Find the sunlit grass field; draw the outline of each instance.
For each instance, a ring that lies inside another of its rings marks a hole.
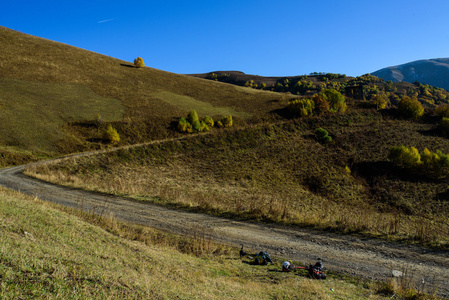
[[[237,124],[257,121],[271,111],[283,107],[276,101],[282,98],[281,94],[264,91],[259,91],[168,72],[151,68],[151,58],[144,58],[147,67],[135,68],[131,62],[134,58],[124,61],[71,46],[24,34],[0,26],[0,40],[3,48],[0,54],[0,145],[6,151],[6,146],[32,151],[36,157],[43,153],[51,156],[94,149],[107,146],[92,138],[92,133],[85,127],[99,115],[104,123],[112,124],[121,133],[121,144],[130,144],[178,135],[171,127],[171,123],[181,116],[185,116],[191,109],[196,109],[202,118],[206,115],[214,116],[233,115]]]
[[[172,299],[292,299],[383,299],[383,284],[366,282],[355,279],[344,280],[332,274],[324,281],[311,280],[300,273],[285,273],[280,271],[282,260],[276,258],[273,266],[255,266],[241,262],[237,250],[207,242],[172,236],[145,227],[121,224],[107,216],[97,217],[56,206],[13,192],[0,189],[0,265],[0,299],[38,298],[53,299]],[[197,256],[190,250],[201,244],[203,251]]]

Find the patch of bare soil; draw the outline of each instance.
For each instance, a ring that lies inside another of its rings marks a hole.
[[[425,292],[431,293],[435,291],[440,296],[449,298],[449,252],[432,250],[421,246],[407,245],[370,238],[361,238],[353,236],[320,232],[307,229],[269,224],[258,224],[172,209],[155,205],[133,201],[124,198],[59,186],[40,181],[23,175],[24,165],[0,170],[0,185],[34,196],[44,200],[102,215],[111,214],[120,220],[146,225],[162,230],[182,234],[188,233],[196,228],[203,228],[216,242],[237,246],[244,244],[246,249],[257,251],[266,251],[273,256],[297,260],[307,264],[312,263],[320,257],[328,270],[344,274],[356,275],[371,280],[383,280],[391,275],[392,270],[407,270],[407,274],[412,274],[417,289],[425,288]]]

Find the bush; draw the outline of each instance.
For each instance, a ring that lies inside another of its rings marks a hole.
[[[421,155],[424,171],[429,177],[437,178],[441,178],[446,177],[449,173],[449,155],[445,154],[438,150],[434,153],[430,152],[426,147]]]
[[[195,132],[200,132],[201,130],[201,121],[200,123],[199,119],[195,119],[190,123],[192,127],[192,130]]]
[[[411,147],[409,148],[405,146],[395,146],[390,149],[389,158],[394,164],[407,168],[413,168],[417,166],[421,163],[421,157],[418,151],[415,147]]]
[[[177,129],[181,132],[189,132],[187,133],[198,132],[208,131],[213,127],[215,122],[212,117],[206,116],[204,120],[200,120],[196,111],[192,110],[188,114],[186,118],[182,117],[178,121]],[[216,123],[219,127],[223,126],[228,127],[232,126],[232,116],[226,116],[220,121]]]
[[[205,116],[204,121],[206,125],[210,128],[213,128],[214,126],[214,122],[213,118],[209,116]]]
[[[231,127],[233,125],[233,121],[232,116],[224,116],[221,120],[222,126],[225,127]]]
[[[187,117],[187,121],[191,124],[193,125],[194,122],[199,121],[199,118],[197,112],[195,110],[191,110],[188,114]]]
[[[136,57],[138,58],[134,59],[134,63],[135,67],[140,68],[140,67],[144,67],[145,65],[143,59],[140,57]]]
[[[332,137],[330,136],[329,135],[328,131],[322,128],[317,128],[315,131],[315,135],[318,141],[322,143],[327,143],[332,142]]]
[[[316,94],[312,96],[312,100],[314,103],[315,109],[315,113],[319,115],[320,115],[329,111],[330,107],[329,102],[323,97],[319,95],[321,94]]]
[[[346,103],[345,98],[341,93],[334,89],[325,89],[324,91],[319,93],[321,97],[329,103],[329,111],[332,112],[345,112],[347,107]]]
[[[424,174],[431,178],[436,178],[438,179],[447,177],[449,174],[449,155],[445,154],[440,151],[432,152],[425,148],[421,154],[413,147],[397,146],[390,149],[389,159],[395,164],[406,168],[419,174]]]
[[[116,129],[111,126],[113,125],[108,125],[108,126],[106,130],[104,135],[104,139],[105,139],[108,141],[112,144],[116,143],[120,141],[120,137]]]
[[[447,104],[442,104],[444,105],[439,105],[439,106],[435,108],[435,114],[439,116],[449,118],[449,105]]]
[[[410,97],[406,96],[399,101],[398,106],[399,113],[403,116],[407,118],[413,119],[417,119],[423,115],[424,113],[424,108],[420,102],[416,99],[415,98],[411,99]]]
[[[205,121],[201,121],[200,123],[200,127],[199,132],[203,132],[211,130],[210,129],[208,125],[207,125]]]
[[[290,101],[287,107],[291,114],[292,114],[296,116],[305,116],[312,115],[315,106],[314,102],[310,99],[305,98],[303,99],[298,99]]]
[[[181,132],[186,132],[188,128],[188,124],[189,124],[185,118],[183,117],[181,117],[178,122],[178,124],[177,129]]]

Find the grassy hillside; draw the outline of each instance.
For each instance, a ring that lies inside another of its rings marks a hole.
[[[147,67],[136,68],[130,63],[67,45],[20,33],[0,26],[0,41],[2,48],[0,55],[0,146],[10,146],[7,151],[12,155],[17,154],[13,151],[31,150],[35,153],[51,155],[102,147],[102,142],[97,138],[97,128],[92,128],[91,123],[100,114],[104,123],[112,123],[122,137],[122,143],[134,143],[176,135],[170,127],[171,122],[184,115],[191,109],[196,109],[201,116],[230,114],[234,116],[237,123],[245,123],[279,107],[276,101],[282,96],[264,91],[258,91],[161,71]],[[151,58],[144,58],[147,66],[151,66]]]
[[[306,118],[209,134],[193,138],[135,148],[36,167],[28,170],[29,174],[45,180],[114,194],[127,195],[138,200],[181,206],[186,209],[205,211],[209,213],[263,221],[284,223],[347,232],[357,232],[447,248],[449,232],[449,213],[447,179],[431,179],[414,174],[392,164],[388,158],[390,148],[397,145],[412,145],[421,150],[425,147],[449,153],[449,140],[433,135],[435,125],[391,118],[373,110],[365,109],[342,115]],[[314,132],[317,127],[326,128],[334,139],[332,143],[323,144],[315,138]]]
[[[199,241],[171,236],[146,228],[129,225],[124,226],[107,217],[95,218],[88,215],[73,216],[70,210],[59,208],[13,192],[0,189],[0,267],[0,299],[44,298],[49,299],[186,299],[354,299],[384,299],[385,285],[374,283],[342,280],[332,275],[325,281],[318,281],[288,273],[279,272],[282,260],[277,260],[273,266],[253,266],[241,262],[236,250],[229,252],[228,248],[211,244],[207,244],[207,250],[198,256],[187,254],[185,245],[194,244]]]

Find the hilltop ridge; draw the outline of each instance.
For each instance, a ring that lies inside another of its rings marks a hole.
[[[370,74],[382,78],[386,81],[390,80],[394,82],[403,82],[403,81],[411,83],[417,81],[424,84],[427,84],[449,90],[449,58],[437,58],[433,59],[427,59],[419,60],[395,66],[387,67],[376,71]]]

